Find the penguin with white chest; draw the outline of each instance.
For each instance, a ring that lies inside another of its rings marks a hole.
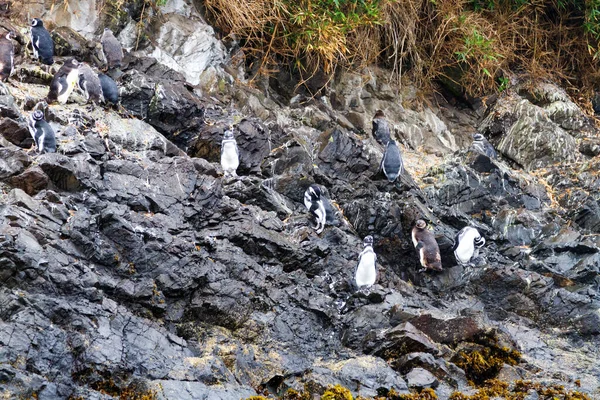
[[[44,118],[44,113],[40,110],[35,110],[30,116],[28,123],[28,127],[39,153],[56,153],[56,139],[54,130]]]
[[[418,251],[420,263],[423,268],[420,272],[427,270],[442,271],[441,257],[439,247],[433,233],[427,229],[427,223],[423,220],[417,220],[415,225],[412,230],[412,240],[416,250]]]
[[[57,101],[61,104],[66,104],[67,101],[75,86],[79,80],[79,62],[74,59],[69,59],[63,64],[54,76],[51,82],[49,92],[47,98],[49,104]]]
[[[78,86],[84,93],[88,102],[91,101],[95,103],[99,103],[103,97],[102,88],[100,80],[98,76],[92,69],[89,65],[85,63],[81,63],[78,68]]]
[[[387,144],[386,148],[381,164],[381,168],[386,176],[389,182],[394,182],[403,171],[404,167],[402,157],[399,148],[394,140],[390,140]]]
[[[221,165],[223,169],[225,177],[230,176],[234,177],[237,176],[236,171],[239,165],[239,152],[238,148],[233,132],[233,128],[229,128],[224,133],[224,137],[221,144]]]
[[[377,275],[376,268],[376,263],[377,257],[373,249],[373,237],[369,235],[365,237],[363,242],[364,250],[360,253],[357,267],[355,273],[355,282],[357,287],[360,288],[364,286],[371,286],[375,283]]]
[[[318,235],[323,231],[326,222],[327,214],[324,201],[321,190],[319,186],[313,183],[305,192],[304,197],[304,203],[306,207],[313,217],[315,218],[316,222],[315,229]]]
[[[480,153],[485,155],[491,159],[497,159],[497,153],[494,148],[484,136],[479,133],[473,134],[473,141],[472,145],[473,149]]]
[[[45,29],[42,19],[36,18],[31,21],[30,36],[34,58],[38,59],[44,64],[49,66],[54,63],[54,44],[49,32]]]
[[[485,243],[485,239],[481,235],[476,228],[468,226],[460,230],[456,235],[453,248],[454,254],[458,262],[462,264],[468,264],[473,258],[478,256],[479,250]]]

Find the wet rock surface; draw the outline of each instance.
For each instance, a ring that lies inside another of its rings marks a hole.
[[[328,96],[301,105],[283,95],[228,85],[222,92],[200,96],[181,74],[145,58],[132,58],[122,77],[122,103],[129,115],[73,103],[48,108],[49,121],[56,127],[59,152],[51,155],[27,151],[32,144],[25,124],[32,91],[46,91],[32,84],[8,83],[0,103],[0,391],[14,397],[112,399],[125,392],[154,393],[161,399],[237,399],[259,394],[282,395],[289,388],[320,396],[330,384],[341,384],[357,395],[372,397],[393,388],[398,394],[433,388],[443,400],[456,390],[472,393],[473,361],[483,355],[493,364],[484,374],[509,380],[523,379],[562,385],[599,398],[600,220],[598,162],[587,147],[576,146],[580,135],[589,139],[591,127],[565,94],[543,86],[537,95],[518,93],[509,107],[499,99],[480,127],[509,159],[492,160],[468,150],[470,133],[479,127],[474,114],[445,105],[418,111],[398,106],[391,84],[379,73],[362,82],[357,74],[340,78]],[[390,184],[378,169],[383,149],[369,133],[370,120],[376,109],[385,109],[403,153],[406,173]],[[444,271],[422,273],[410,234],[416,218],[428,221],[439,245]],[[379,275],[375,286],[358,291],[353,287],[354,271],[365,235],[373,235]],[[452,250],[454,235],[466,225],[476,226],[487,242],[470,265],[458,265]],[[303,202],[304,190],[316,182],[332,205],[325,230],[317,236]],[[218,161],[223,130],[232,123],[241,155],[237,178],[224,178]],[[540,133],[556,135],[545,141],[549,149],[532,154],[516,126],[535,114]],[[580,160],[581,164],[548,166],[552,161]]]

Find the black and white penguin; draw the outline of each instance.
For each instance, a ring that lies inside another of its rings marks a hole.
[[[0,79],[5,82],[12,74],[14,70],[14,45],[12,41],[15,37],[15,33],[11,31],[6,34],[5,37],[0,38]]]
[[[119,94],[117,85],[114,80],[105,74],[99,73],[98,76],[101,86],[103,96],[105,101],[110,103],[117,104],[119,100]]]
[[[421,271],[428,270],[442,271],[441,257],[440,254],[439,247],[432,232],[428,230],[426,222],[422,220],[417,220],[415,225],[412,230],[412,240],[415,247],[419,254],[420,263],[423,268]]]
[[[63,64],[54,76],[51,82],[49,92],[47,98],[49,104],[57,101],[62,104],[66,104],[69,97],[79,79],[79,73],[78,69],[79,65],[78,61],[74,59],[69,59]]]
[[[103,94],[100,80],[98,76],[92,69],[89,65],[85,63],[80,63],[78,70],[78,85],[81,90],[85,93],[87,102],[91,101],[95,103],[99,103],[103,97]]]
[[[474,150],[487,156],[492,159],[497,159],[497,153],[493,147],[485,137],[481,133],[477,133],[473,135],[473,141],[472,146]]]
[[[224,172],[225,177],[230,176],[237,176],[236,171],[239,165],[239,152],[238,147],[236,141],[234,137],[233,128],[231,127],[224,132],[224,136],[221,145],[221,165]]]
[[[360,288],[363,286],[370,286],[374,284],[376,280],[376,263],[377,257],[373,249],[373,237],[369,235],[365,237],[363,242],[364,250],[360,253],[357,267],[355,273],[355,282],[357,287]]]
[[[387,144],[386,148],[381,164],[381,168],[386,176],[389,182],[394,182],[403,171],[404,167],[402,157],[399,148],[394,140],[390,140]]]
[[[479,249],[485,244],[485,239],[480,234],[476,228],[468,226],[458,232],[455,238],[453,249],[457,261],[462,264],[468,264],[473,257],[477,257]]]
[[[372,122],[372,134],[377,141],[379,143],[383,146],[386,146],[391,139],[389,125],[382,110],[377,110]]]
[[[35,17],[31,22],[30,36],[34,58],[39,59],[43,64],[50,65],[54,64],[54,44],[49,32],[45,28],[41,19]]]
[[[28,123],[28,127],[33,138],[36,146],[39,153],[56,153],[56,139],[54,131],[50,125],[44,118],[44,113],[40,110],[35,110],[30,116]]]
[[[122,47],[120,43],[113,33],[109,28],[105,28],[103,34],[101,38],[102,49],[104,54],[104,57],[107,63],[108,69],[119,68],[121,67],[123,56],[123,52]]]
[[[304,203],[306,207],[313,217],[315,218],[316,222],[315,229],[318,235],[322,232],[325,226],[327,215],[320,187],[316,184],[312,184],[305,192],[304,197]]]

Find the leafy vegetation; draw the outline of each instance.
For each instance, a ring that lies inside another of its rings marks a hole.
[[[337,68],[359,68],[375,61],[391,68],[397,77],[408,76],[423,88],[440,78],[457,83],[469,94],[478,95],[495,90],[507,90],[509,71],[516,71],[537,79],[550,78],[561,81],[574,92],[576,87],[579,99],[587,98],[592,88],[598,85],[600,76],[600,0],[302,0],[298,1],[286,0],[206,0],[208,16],[221,31],[241,41],[261,72],[268,73],[282,65],[291,65],[303,78],[308,78],[318,70],[329,74]]]

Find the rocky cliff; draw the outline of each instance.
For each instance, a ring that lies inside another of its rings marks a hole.
[[[389,81],[387,72],[374,68],[364,74],[340,73],[322,97],[312,98],[294,93],[294,82],[283,74],[247,86],[236,62],[202,22],[192,3],[167,17],[173,32],[199,32],[188,25],[200,26],[215,46],[203,47],[185,35],[159,33],[182,57],[161,64],[162,39],[129,55],[120,80],[121,112],[87,105],[76,94],[66,106],[51,105],[46,114],[58,133],[58,154],[27,152],[32,143],[24,121],[48,87],[28,73],[36,68],[21,51],[17,76],[0,88],[0,376],[0,392],[5,398],[70,399],[242,399],[258,395],[292,398],[328,398],[343,385],[355,396],[393,398],[431,398],[466,398],[600,399],[600,300],[599,296],[600,244],[600,140],[595,126],[561,89],[551,84],[515,86],[495,99],[468,107],[437,96],[422,102],[414,88]],[[385,110],[404,155],[406,172],[393,184],[378,171],[383,149],[370,134],[370,121],[377,109]],[[444,272],[421,272],[409,232],[418,218],[428,220],[440,245]],[[304,190],[313,182],[322,186],[336,208],[336,219],[317,236],[303,204]],[[365,235],[373,235],[379,270],[378,283],[369,290],[356,291],[350,284]],[[473,266],[458,266],[451,249],[455,233],[466,225],[476,226],[488,242]],[[241,155],[238,178],[224,178],[218,161],[223,130],[233,123]],[[483,132],[502,154],[497,161],[470,150],[472,132]],[[187,49],[198,56],[210,54],[204,67],[181,73]],[[91,39],[88,23],[78,31]],[[73,53],[75,38],[64,50]]]

